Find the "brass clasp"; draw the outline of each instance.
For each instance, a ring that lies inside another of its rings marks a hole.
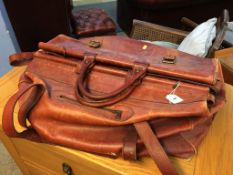
[[[170,56],[164,56],[162,60],[162,63],[169,64],[175,64],[176,62],[176,56],[168,55]]]
[[[91,42],[90,40],[88,44],[89,46],[90,47],[97,48],[101,47],[102,43],[99,41],[91,40]]]

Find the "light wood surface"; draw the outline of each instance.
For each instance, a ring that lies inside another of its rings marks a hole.
[[[228,48],[224,49],[216,51],[215,50],[214,57],[219,58],[220,62],[221,62],[223,74],[225,82],[229,84],[233,85],[233,47]]]
[[[215,50],[214,57],[218,58],[219,56],[219,58],[231,55],[233,55],[233,47],[228,48],[224,49],[223,49],[216,51]]]
[[[229,48],[228,48],[216,51],[214,55],[214,57],[219,58],[221,63],[222,63],[222,65],[226,67],[232,71],[233,73],[233,47]],[[232,78],[233,80],[233,77]]]
[[[64,174],[62,170],[62,163],[66,163],[71,166],[75,175],[132,175],[159,175],[160,173],[151,158],[144,158],[138,161],[130,161],[122,160],[121,158],[115,159],[108,158],[87,153],[80,151],[52,145],[36,143],[22,139],[13,139],[6,137],[0,126],[0,138],[10,153],[14,158],[22,171],[26,175],[30,175]],[[180,174],[195,175],[233,175],[233,114],[233,87],[226,84],[227,103],[221,111],[217,114],[208,134],[200,146],[196,155],[189,159],[183,159],[171,158]],[[21,75],[25,68],[16,68],[0,79],[0,117],[7,99],[17,90],[17,83],[20,75]],[[17,129],[21,129],[16,122]]]

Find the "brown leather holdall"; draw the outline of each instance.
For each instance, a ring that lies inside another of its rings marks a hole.
[[[55,144],[77,149],[106,156],[117,157],[121,155],[126,159],[136,159],[150,154],[163,174],[169,175],[178,174],[168,159],[167,155],[186,158],[194,154],[198,145],[207,133],[213,119],[214,114],[225,104],[224,82],[220,65],[218,59],[206,59],[197,57],[171,49],[164,48],[124,37],[114,36],[95,37],[78,40],[63,35],[59,35],[47,43],[39,43],[39,50],[34,53],[21,53],[10,56],[11,65],[19,65],[28,63],[27,69],[20,78],[18,91],[10,98],[5,107],[2,122],[4,131],[8,136],[24,138],[39,142]],[[22,133],[15,130],[13,117],[14,107],[18,101],[20,105],[18,116],[18,121],[25,129]]]

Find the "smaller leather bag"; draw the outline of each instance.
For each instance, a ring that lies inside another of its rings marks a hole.
[[[153,158],[163,174],[170,175],[177,174],[167,155],[186,158],[194,154],[198,146],[207,133],[213,119],[214,114],[222,107],[225,101],[224,84],[220,65],[218,59],[206,59],[193,56],[171,49],[164,48],[128,38],[116,36],[95,37],[77,40],[63,35],[59,35],[47,43],[39,43],[39,50],[34,53],[24,53],[12,55],[10,59],[12,65],[28,64],[27,68],[20,78],[18,91],[10,98],[5,107],[3,115],[3,129],[8,136],[28,139],[39,142],[55,144],[98,154],[114,157],[122,156],[126,159],[135,159],[149,155]],[[18,114],[18,121],[25,129],[22,133],[15,130],[13,118],[14,107],[17,102],[21,105]],[[30,122],[29,126],[26,121]]]

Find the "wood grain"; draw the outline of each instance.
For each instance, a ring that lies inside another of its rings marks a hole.
[[[216,51],[215,50],[214,57],[215,57],[219,59],[222,66],[222,69],[225,82],[231,85],[233,85],[233,47],[224,49]]]
[[[223,109],[218,112],[211,127],[207,136],[198,150],[198,153],[196,158],[195,171],[194,175],[201,175],[199,174],[208,175],[233,175],[233,89],[231,85],[226,85],[227,102]]]

